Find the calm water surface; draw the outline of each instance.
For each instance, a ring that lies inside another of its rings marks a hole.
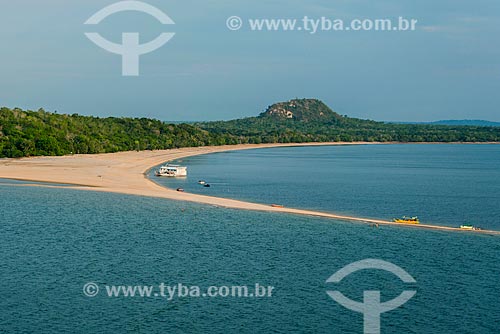
[[[362,333],[362,316],[344,308],[329,298],[325,291],[338,289],[350,298],[361,301],[364,289],[381,290],[383,300],[392,299],[404,290],[417,290],[415,297],[401,307],[382,316],[382,333],[498,333],[500,321],[500,237],[388,227],[372,228],[366,225],[307,217],[242,211],[158,199],[62,189],[29,188],[0,183],[0,332],[17,333]],[[299,149],[302,155],[291,161],[287,158],[293,153],[288,149],[266,150],[208,156],[188,160],[194,178],[201,174],[214,184],[211,192],[221,191],[224,184],[242,197],[252,194],[246,187],[231,187],[232,182],[245,179],[261,185],[255,187],[264,191],[261,202],[283,200],[288,205],[301,203],[299,194],[288,195],[276,190],[295,187],[296,182],[306,185],[320,175],[342,174],[333,180],[326,179],[303,189],[303,207],[318,203],[315,207],[349,211],[374,215],[371,202],[396,212],[392,205],[397,202],[391,192],[379,188],[383,170],[393,169],[385,179],[396,190],[406,190],[398,197],[426,197],[434,182],[445,182],[450,168],[449,160],[465,153],[454,148],[441,159],[411,158],[417,151],[394,160],[392,150],[434,150],[434,147],[376,147],[378,157],[369,171],[356,165],[372,147],[360,147]],[[275,289],[272,298],[177,298],[169,302],[163,298],[109,298],[102,290],[105,285],[156,285],[162,283],[208,286],[215,285],[273,285]],[[387,260],[405,269],[417,280],[415,284],[404,284],[392,275],[381,271],[364,271],[353,274],[338,284],[324,283],[330,276],[346,264],[367,258]],[[489,195],[483,195],[484,207],[496,210],[489,202],[497,180],[485,181],[497,171],[483,168],[491,163],[486,152],[493,148],[480,146],[475,154],[482,159],[467,159],[463,162],[469,168],[455,171],[466,180],[474,178]],[[335,162],[335,166],[314,162],[316,172],[297,174],[312,157]],[[96,282],[102,289],[95,298],[86,297],[81,290],[86,282]],[[366,187],[358,202],[342,200],[351,191],[357,194],[363,183]],[[321,190],[333,182],[339,184],[324,199]],[[247,170],[263,171],[249,176],[241,170],[242,160],[248,163]],[[274,182],[267,174],[282,175],[287,182]],[[464,195],[472,199],[481,192],[472,187]],[[420,188],[412,177],[430,181]],[[371,195],[379,191],[387,195],[383,201]],[[470,210],[447,207],[440,210],[476,211],[472,204]],[[218,183],[221,168],[228,173]],[[360,172],[359,180],[346,174]],[[185,181],[187,186],[194,181],[191,177]],[[431,176],[431,169],[442,177]],[[413,213],[419,206],[406,209]],[[307,198],[314,193],[317,200]],[[275,160],[283,163],[273,166]]]
[[[420,217],[421,221],[430,224],[452,226],[470,224],[490,229],[500,230],[500,145],[369,145],[357,146],[299,147],[263,149],[220,153],[187,158],[179,162],[189,167],[189,176],[185,179],[152,178],[157,182],[170,187],[183,187],[186,191],[224,197],[228,197],[269,204],[276,203],[291,207],[313,209],[365,217],[390,219],[404,215]],[[201,179],[208,181],[212,186],[206,189],[196,183]]]

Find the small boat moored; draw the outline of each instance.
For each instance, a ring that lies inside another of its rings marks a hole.
[[[284,208],[284,206],[279,204],[271,204],[271,207],[278,208]]]
[[[183,177],[187,176],[187,167],[183,166],[166,164],[166,165],[159,167],[161,168],[155,171],[155,175],[158,177]]]
[[[460,229],[465,230],[470,230],[472,231],[481,230],[481,228],[471,225],[462,225],[461,224]]]
[[[184,192],[184,189],[182,188],[177,188],[176,191],[180,192]]]
[[[198,183],[198,184],[203,185],[207,184],[205,183],[207,182],[203,180],[199,180]]]
[[[397,223],[412,224],[419,224],[420,222],[418,218],[419,217],[408,217],[404,216],[401,218],[397,218],[393,219],[393,222]]]

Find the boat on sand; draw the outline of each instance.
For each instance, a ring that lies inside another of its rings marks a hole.
[[[393,222],[397,223],[408,224],[419,224],[420,222],[418,218],[419,217],[408,217],[404,216],[401,218],[397,218],[393,219]]]

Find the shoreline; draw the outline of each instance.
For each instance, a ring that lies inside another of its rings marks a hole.
[[[107,192],[193,202],[227,208],[266,212],[285,213],[334,219],[369,224],[390,225],[411,228],[419,228],[446,231],[500,235],[500,231],[485,230],[473,231],[463,230],[459,228],[424,224],[413,225],[376,219],[348,216],[325,212],[302,209],[273,207],[269,205],[224,198],[181,192],[159,185],[147,177],[147,173],[156,166],[165,162],[192,156],[240,150],[285,147],[326,146],[363,145],[411,144],[434,144],[432,143],[416,143],[338,142],[326,143],[256,144],[247,144],[185,148],[155,151],[125,152],[84,155],[76,155],[57,157],[37,157],[13,159],[0,159],[0,179],[11,179],[20,181],[49,183],[53,185],[33,184],[25,184],[21,186],[35,186],[93,191]],[[500,144],[498,143],[479,143],[483,144]],[[460,144],[458,143],[442,143],[446,144]]]

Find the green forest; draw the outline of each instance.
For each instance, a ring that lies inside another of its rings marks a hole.
[[[18,109],[0,108],[0,157],[21,157],[47,155],[51,156],[55,155],[105,153],[136,150],[149,150],[210,145],[233,144],[237,141],[229,135],[212,134],[207,131],[188,124],[168,124],[157,120],[142,118],[106,118],[50,113],[41,109],[37,111],[25,111]]]
[[[37,111],[26,111],[19,109],[0,108],[0,157],[52,156],[57,155],[103,153],[137,150],[153,150],[186,147],[221,145],[229,145],[243,143],[275,143],[343,141],[348,142],[358,141],[401,142],[500,142],[500,127],[458,126],[419,124],[394,124],[351,118],[336,113],[318,99],[298,99],[269,106],[260,116],[229,121],[205,122],[190,124],[171,124],[157,120],[144,118],[104,118],[88,116],[60,114],[48,112],[41,109]]]

